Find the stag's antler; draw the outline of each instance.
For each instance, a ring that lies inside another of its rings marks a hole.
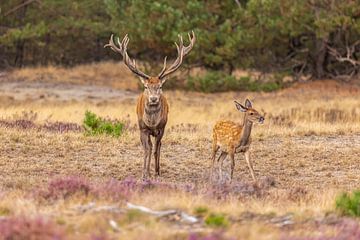
[[[137,69],[135,60],[132,60],[128,55],[127,50],[127,46],[129,42],[129,39],[127,33],[121,42],[120,41],[118,37],[117,42],[118,46],[114,43],[113,36],[113,34],[112,34],[108,44],[105,45],[104,48],[109,47],[114,51],[119,53],[123,56],[123,60],[125,64],[132,72],[145,79],[149,79],[151,77]]]
[[[196,39],[194,32],[195,31],[192,31],[192,35],[191,37],[190,32],[188,35],[190,43],[188,46],[184,46],[182,36],[179,35],[179,39],[180,41],[179,46],[175,41],[175,44],[177,48],[178,57],[177,58],[169,68],[167,68],[166,63],[167,57],[165,57],[164,61],[164,65],[162,71],[159,73],[158,78],[161,79],[165,78],[168,75],[174,72],[181,66],[183,59],[192,49],[195,43]]]

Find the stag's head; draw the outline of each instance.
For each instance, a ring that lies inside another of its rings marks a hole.
[[[170,67],[167,67],[166,62],[167,57],[164,58],[164,62],[163,67],[160,73],[155,77],[150,76],[146,74],[139,70],[136,66],[136,62],[130,58],[127,52],[127,47],[129,40],[128,36],[126,35],[121,42],[117,38],[117,44],[115,44],[112,34],[108,44],[103,47],[110,47],[114,51],[120,53],[126,66],[135,74],[140,77],[141,82],[144,86],[144,94],[146,97],[146,105],[158,105],[162,94],[162,87],[166,80],[168,76],[176,71],[181,65],[185,56],[190,52],[193,47],[195,43],[196,39],[194,32],[192,30],[192,35],[188,34],[190,44],[188,46],[184,46],[182,36],[179,35],[179,44],[175,42],[177,50],[177,57]]]
[[[246,117],[250,122],[254,123],[254,122],[263,124],[265,119],[263,115],[262,115],[256,110],[252,107],[252,104],[250,100],[248,99],[246,99],[244,106],[236,101],[234,101],[236,106],[239,111],[244,112],[245,112],[246,116]]]

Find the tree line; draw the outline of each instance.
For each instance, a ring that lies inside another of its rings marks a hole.
[[[199,66],[215,71],[223,71],[229,73],[238,68],[251,68],[266,72],[286,72],[295,76],[309,74],[315,78],[334,77],[351,77],[359,73],[360,59],[360,2],[356,0],[213,0],[209,1],[189,0],[161,0],[153,1],[131,0],[2,0],[0,4],[0,68],[51,64],[70,66],[83,63],[120,58],[115,54],[102,46],[108,42],[111,32],[122,38],[127,32],[130,38],[129,51],[134,58],[149,63],[150,68],[161,64],[164,56],[175,57],[176,53],[174,42],[178,39],[178,34],[185,36],[190,30],[194,30],[197,36],[196,46],[187,59],[188,68]]]

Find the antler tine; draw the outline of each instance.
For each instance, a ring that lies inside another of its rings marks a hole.
[[[190,32],[192,33],[192,38],[189,32],[188,35],[190,44],[189,45],[189,46],[186,47],[184,52],[186,52],[183,54],[187,55],[193,47],[195,43],[196,39],[194,31]]]
[[[109,47],[114,51],[115,51],[119,50],[117,49],[115,44],[114,43],[113,38],[113,34],[112,34],[109,40],[109,43],[105,45],[104,44],[104,48]]]
[[[162,70],[161,71],[158,76],[158,77],[162,75],[165,71],[166,70],[166,66],[167,56],[165,56]]]
[[[113,37],[113,33],[110,38],[109,43],[104,46],[105,47],[110,47],[112,50],[121,54],[123,58],[123,60],[126,66],[134,73],[139,76],[143,78],[148,79],[151,77],[149,76],[137,69],[135,60],[132,60],[128,55],[127,50],[127,46],[129,42],[129,38],[127,33],[122,40],[121,42],[119,38],[117,40],[118,47],[115,43]]]
[[[165,78],[168,75],[176,71],[181,65],[184,57],[190,52],[193,47],[196,40],[194,32],[192,30],[192,38],[188,33],[190,44],[184,48],[183,39],[181,35],[179,35],[179,45],[176,41],[175,44],[177,49],[178,57],[168,69],[166,69],[166,65],[165,64],[163,69],[158,76],[161,79]]]

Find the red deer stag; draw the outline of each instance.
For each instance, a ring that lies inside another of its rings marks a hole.
[[[252,164],[250,158],[250,152],[251,136],[250,138],[253,123],[263,123],[265,119],[260,113],[253,108],[250,100],[246,99],[245,106],[235,101],[235,105],[240,112],[244,112],[244,119],[242,125],[231,121],[218,121],[215,125],[213,129],[212,156],[212,160],[211,175],[212,177],[216,153],[220,148],[221,153],[218,159],[218,163],[220,160],[220,178],[222,177],[221,168],[222,170],[223,160],[229,155],[231,159],[231,180],[233,177],[233,172],[235,164],[234,157],[235,153],[241,152],[244,153],[245,157],[247,163],[252,177],[255,182],[255,177]]]
[[[170,67],[167,67],[166,62],[167,57],[164,58],[163,68],[159,74],[155,77],[150,76],[140,71],[136,66],[135,60],[132,60],[127,53],[127,46],[129,42],[127,34],[120,43],[119,38],[116,45],[112,34],[108,44],[103,47],[109,47],[114,51],[122,55],[125,65],[135,74],[139,76],[141,81],[144,86],[144,90],[138,98],[136,111],[138,119],[138,123],[140,131],[140,139],[144,149],[143,179],[150,177],[150,167],[152,151],[152,146],[151,136],[155,137],[155,150],[154,154],[155,162],[155,171],[157,176],[160,176],[160,156],[161,140],[163,136],[165,127],[167,123],[169,106],[165,97],[162,92],[162,87],[168,76],[176,71],[181,66],[183,59],[192,49],[195,43],[196,39],[194,32],[192,34],[188,34],[190,43],[188,46],[184,46],[182,37],[179,34],[179,44],[175,43],[177,50],[177,58]]]

